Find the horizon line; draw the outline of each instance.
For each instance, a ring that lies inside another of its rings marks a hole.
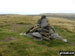
[[[50,13],[40,13],[36,14],[32,13],[29,14],[25,13],[27,14],[23,13],[0,13],[0,15],[3,14],[13,14],[24,15],[34,15],[45,14],[51,14]],[[53,14],[75,14],[75,13],[63,13],[65,12],[61,13],[58,13],[54,12],[56,13],[52,12],[54,13],[51,12],[52,15]]]

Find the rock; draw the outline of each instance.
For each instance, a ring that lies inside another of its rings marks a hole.
[[[26,35],[26,33],[21,33],[18,35],[23,36],[21,35]]]
[[[14,37],[7,37],[3,40],[1,41],[6,42],[13,40],[18,40]]]

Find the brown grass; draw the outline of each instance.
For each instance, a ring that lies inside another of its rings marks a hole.
[[[40,18],[40,16],[28,16],[20,15],[18,16],[0,16],[0,24],[6,24],[4,23],[9,24],[22,23],[26,24],[27,23],[32,24],[36,24],[37,22]],[[75,21],[70,20],[62,18],[57,18],[51,17],[47,17],[50,25],[57,26],[59,26],[68,30],[72,32],[75,32]]]

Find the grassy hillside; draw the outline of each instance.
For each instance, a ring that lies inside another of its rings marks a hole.
[[[48,17],[47,16],[50,25],[55,27],[56,32],[57,32],[64,38],[68,39],[68,43],[65,43],[61,41],[53,40],[48,42],[43,40],[44,41],[40,41],[40,42],[30,38],[26,36],[20,36],[19,33],[24,32],[26,32],[28,29],[29,28],[33,25],[35,25],[40,18],[40,16],[33,16],[17,15],[8,15],[6,16],[0,16],[0,56],[57,56],[59,55],[59,51],[75,51],[75,21],[70,20],[62,18]]]
[[[44,13],[39,15],[45,15],[49,17],[58,17],[56,18],[60,17],[58,18],[64,18],[68,19],[75,20],[75,13]]]

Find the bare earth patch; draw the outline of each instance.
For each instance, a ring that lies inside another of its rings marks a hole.
[[[1,41],[6,42],[13,40],[17,40],[17,38],[13,37],[7,37]]]

